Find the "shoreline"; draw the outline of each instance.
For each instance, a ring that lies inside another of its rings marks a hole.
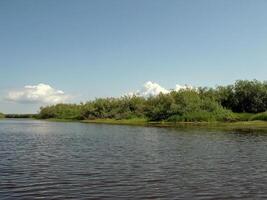
[[[169,122],[161,121],[154,122],[148,121],[144,119],[124,120],[106,119],[84,120],[63,119],[59,119],[53,118],[47,119],[25,118],[26,119],[32,120],[36,120],[52,122],[75,122],[87,124],[97,124],[118,125],[122,125],[146,127],[171,128],[177,128],[194,129],[198,128],[205,129],[213,129],[232,130],[246,132],[262,131],[267,133],[267,121],[256,120],[254,121],[248,121],[226,122]],[[9,119],[25,119],[23,118],[1,118],[2,120]]]
[[[171,122],[156,122],[140,121],[122,120],[102,119],[98,119],[96,120],[82,120],[79,122],[84,123],[99,124],[120,125],[139,126],[154,127],[185,128],[189,128],[187,129],[193,128],[214,129],[232,130],[248,132],[246,131],[263,131],[267,133],[267,122],[258,120],[259,121],[249,121],[227,122],[175,122],[177,123]]]

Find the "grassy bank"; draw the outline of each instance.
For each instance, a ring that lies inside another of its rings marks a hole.
[[[50,119],[45,119],[45,121],[56,122],[79,122],[83,123],[102,124],[124,125],[143,126],[165,127],[179,127],[190,128],[194,127],[213,128],[219,128],[240,129],[266,129],[267,132],[267,121],[257,120],[253,121],[249,121],[227,122],[178,122],[156,121],[152,122],[145,119],[125,119],[121,120],[111,119],[105,119],[85,120],[81,120],[61,119],[57,119],[54,118]]]
[[[156,122],[151,122],[144,119],[136,120],[138,119],[132,120],[126,120],[104,119],[97,119],[95,120],[83,120],[80,122],[87,123],[108,124],[121,125],[125,125],[144,126],[165,127],[169,127],[190,128],[206,128],[221,129],[238,130],[242,131],[242,130],[246,131],[251,130],[260,130],[267,131],[267,122],[258,120],[259,121],[250,121],[228,122],[168,122],[164,121]]]
[[[150,121],[144,118],[124,119],[118,119],[120,120],[112,119],[101,119],[87,120],[65,119],[49,118],[51,119],[45,119],[27,118],[29,119],[38,120],[42,120],[52,122],[69,122],[88,123],[99,124],[122,125],[139,126],[160,127],[165,127],[193,129],[212,129],[219,130],[217,129],[226,130],[234,130],[240,132],[255,132],[259,131],[267,133],[267,121],[260,120],[256,120],[248,121],[248,119],[255,119],[263,115],[257,114],[255,115],[243,114],[251,117],[247,118],[241,117],[246,121],[226,122],[218,122],[214,121],[210,122],[181,122],[159,121]],[[6,118],[0,118],[1,120]]]
[[[150,124],[148,120],[144,119],[123,119],[119,120],[113,119],[97,119],[93,120],[83,120],[80,122],[87,123],[93,123],[104,124],[108,124],[125,125],[137,125],[144,126]]]
[[[60,119],[54,118],[51,118],[47,119],[36,119],[39,120],[43,120],[51,122],[80,122],[80,120],[72,119]]]

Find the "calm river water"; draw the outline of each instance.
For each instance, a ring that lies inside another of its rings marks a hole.
[[[91,124],[71,123],[62,123],[28,120],[0,120],[0,199],[121,199],[218,199],[267,199],[267,134],[242,134],[235,132],[211,131],[200,130],[143,127]]]

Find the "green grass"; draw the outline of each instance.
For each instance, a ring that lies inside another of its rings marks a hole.
[[[235,130],[239,132],[243,131],[245,132],[249,131],[250,132],[259,131],[266,132],[267,134],[267,121],[259,120],[254,120],[259,117],[262,119],[262,114],[266,117],[266,113],[261,113],[261,114],[249,114],[244,118],[247,119],[249,115],[253,117],[253,121],[247,121],[225,122],[218,122],[214,121],[206,122],[193,122],[177,121],[173,122],[169,121],[157,121],[151,122],[144,118],[122,119],[118,120],[114,119],[105,119],[85,120],[81,120],[61,119],[57,119],[53,118],[49,119],[45,119],[45,121],[54,122],[71,122],[94,123],[100,124],[123,125],[141,126],[164,127],[182,128],[191,129],[201,129],[206,130],[204,129],[221,130],[219,129],[226,130]]]
[[[82,120],[82,122],[87,123],[94,123],[109,124],[126,125],[147,125],[148,123],[147,119],[141,118],[135,118],[131,119],[122,119],[118,120],[114,119],[103,119],[87,120]]]
[[[223,122],[234,121],[234,115],[231,111],[222,109],[219,112],[215,111],[211,112],[205,111],[201,111],[186,113],[182,115],[174,115],[168,118],[167,121],[170,122],[219,122],[217,121]]]
[[[170,122],[166,121],[154,122],[150,122],[145,119],[124,120],[106,119],[97,119],[95,120],[84,120],[81,122],[88,123],[108,124],[121,125],[132,125],[145,126],[166,127],[187,128],[196,128],[213,129],[234,130],[242,131],[253,130],[259,130],[267,132],[267,122],[263,121],[251,121],[229,122],[214,122],[216,121],[210,122]]]
[[[51,122],[79,122],[79,120],[71,119],[60,119],[54,118],[51,118],[47,119],[37,119],[39,120],[43,120]]]
[[[250,121],[251,119],[255,114],[251,113],[233,113],[234,121]]]
[[[193,113],[187,116],[181,116],[183,117],[176,116],[165,121],[149,121],[148,119],[144,118],[120,119],[102,119],[86,120],[64,119],[59,119],[55,118],[45,119],[46,121],[55,122],[75,122],[92,123],[105,124],[124,125],[145,126],[166,127],[189,128],[227,129],[230,130],[263,130],[267,133],[267,112],[255,114],[247,113],[233,113],[234,121],[219,122],[209,114],[205,113]],[[0,114],[1,119],[5,116]]]
[[[262,112],[264,113],[259,113],[255,114],[251,113],[234,113],[234,117],[235,121],[238,121],[236,122],[241,121],[267,121],[267,112]]]
[[[263,121],[267,121],[267,112],[263,112],[265,113],[259,113],[254,115],[249,119],[252,121],[259,120]]]

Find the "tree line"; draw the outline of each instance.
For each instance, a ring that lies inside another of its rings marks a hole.
[[[184,89],[177,91],[173,91],[167,94],[160,94],[156,96],[151,96],[147,98],[138,96],[126,96],[118,98],[98,98],[92,101],[78,104],[60,104],[41,107],[37,118],[46,119],[50,118],[67,119],[74,119],[78,120],[89,119],[132,119],[141,118],[150,121],[228,121],[237,120],[241,116],[235,113],[259,113],[267,111],[267,81],[247,80],[238,80],[233,84],[225,86],[219,86],[215,88],[201,87],[193,89]],[[249,114],[245,116],[250,116]]]
[[[5,114],[4,117],[7,118],[36,118],[37,115],[35,114]]]

